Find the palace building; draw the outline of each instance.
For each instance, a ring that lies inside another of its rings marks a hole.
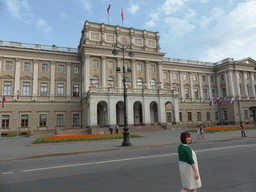
[[[194,127],[201,123],[216,124],[238,124],[241,120],[245,123],[254,123],[256,106],[256,61],[249,57],[241,60],[235,60],[231,57],[215,63],[168,58],[164,57],[165,53],[160,52],[159,33],[149,31],[95,23],[86,21],[82,30],[80,43],[78,49],[13,42],[0,41],[0,97],[2,101],[4,95],[6,100],[2,109],[2,134],[13,134],[20,133],[33,135],[40,134],[106,133],[110,125],[124,125],[123,66],[125,70],[125,82],[127,93],[127,120],[129,128],[133,131],[144,129],[167,127],[167,128]],[[119,54],[113,56],[112,52],[115,47],[123,47],[126,51],[119,50]],[[210,106],[211,101],[215,102],[217,98],[221,99],[219,103]],[[132,50],[134,56],[127,54]],[[226,98],[226,103],[220,104]],[[233,98],[235,104],[230,103]]]

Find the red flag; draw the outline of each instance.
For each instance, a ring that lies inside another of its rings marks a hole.
[[[107,13],[109,13],[109,12],[111,5],[110,3],[107,9]]]
[[[122,21],[124,19],[123,16],[123,10],[122,8],[121,13]]]
[[[3,95],[2,102],[2,108],[4,108],[4,102],[6,101],[5,96],[6,95]]]

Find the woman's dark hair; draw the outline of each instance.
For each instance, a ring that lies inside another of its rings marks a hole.
[[[190,133],[186,132],[182,132],[180,137],[181,143],[186,144],[187,144],[186,138],[187,138],[191,137]],[[191,141],[192,141],[192,140],[191,139]]]

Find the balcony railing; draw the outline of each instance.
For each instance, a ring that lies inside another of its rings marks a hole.
[[[33,44],[23,43],[7,41],[1,41],[0,39],[0,46],[5,47],[10,47],[21,48],[28,49],[43,50],[59,52],[74,53],[78,53],[78,49],[74,48],[60,47],[58,47],[54,45],[50,46],[51,45],[45,45]]]

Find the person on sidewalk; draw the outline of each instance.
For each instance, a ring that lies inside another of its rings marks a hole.
[[[197,139],[200,139],[200,125],[198,125],[197,134]]]
[[[244,127],[241,121],[240,123],[241,133],[242,137],[246,137],[245,130],[244,132]]]
[[[201,138],[204,138],[205,139],[203,128],[203,125],[201,125],[200,128],[200,132]]]
[[[115,128],[116,128],[116,133],[120,132],[119,131],[119,125],[117,124]]]
[[[191,190],[192,192],[196,192],[198,187],[199,188],[202,186],[200,177],[199,172],[198,166],[196,153],[188,146],[192,141],[190,133],[186,132],[182,132],[180,137],[181,143],[178,148],[179,166],[180,173],[182,185],[182,189],[181,192],[187,192]]]
[[[111,124],[110,129],[110,134],[114,133],[113,132],[113,126]]]

